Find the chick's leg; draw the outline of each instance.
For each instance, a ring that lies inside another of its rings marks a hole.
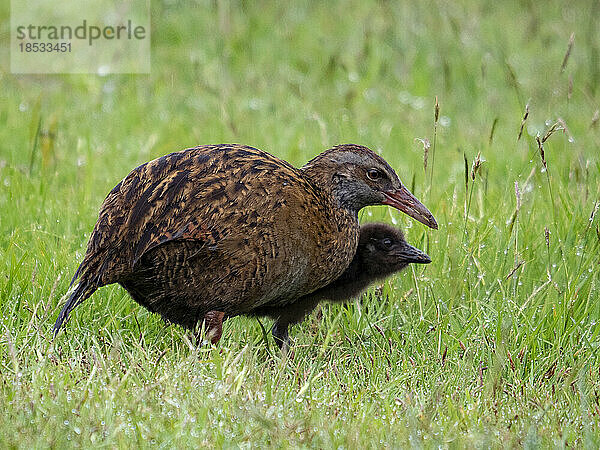
[[[278,315],[275,322],[272,333],[275,340],[280,349],[284,350],[289,347],[290,341],[288,330],[289,326],[302,322],[307,314],[313,311],[320,301],[320,298],[316,296],[304,296],[293,303],[282,307],[278,311]]]
[[[285,323],[279,320],[277,320],[273,327],[272,332],[275,342],[281,350],[285,350],[289,348],[290,340],[288,330],[288,323]]]

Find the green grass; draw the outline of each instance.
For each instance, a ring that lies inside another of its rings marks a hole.
[[[600,301],[599,218],[591,216],[600,197],[600,124],[592,121],[600,105],[600,3],[594,2],[408,2],[294,2],[293,8],[270,2],[166,2],[152,1],[152,74],[90,76],[78,75],[16,76],[8,72],[8,5],[0,6],[1,71],[0,132],[0,441],[0,447],[94,446],[229,447],[403,447],[600,446]],[[201,143],[239,142],[265,149],[299,166],[334,143],[355,142],[380,150],[404,181],[437,217],[441,229],[432,231],[386,207],[364,209],[360,220],[400,223],[411,243],[427,251],[434,263],[409,269],[348,306],[327,305],[293,330],[295,359],[286,360],[266,344],[257,321],[240,317],[227,322],[219,346],[196,349],[179,327],[169,326],[133,302],[119,286],[104,287],[74,312],[65,330],[52,342],[51,330],[106,193],[136,165],[164,154]],[[556,132],[543,144],[548,171],[544,172],[535,138],[561,117],[570,133]],[[415,138],[434,140],[434,97],[442,108],[427,173],[423,170],[423,148]],[[479,151],[486,162],[465,188],[465,156],[469,169]],[[560,70],[572,31],[576,39],[564,72]],[[521,140],[516,141],[526,102],[530,109]],[[515,181],[521,193],[521,207],[516,215]]]

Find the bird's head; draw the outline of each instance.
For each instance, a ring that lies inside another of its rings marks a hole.
[[[387,205],[392,206],[431,228],[437,230],[438,226],[431,212],[403,185],[395,172],[387,162],[373,151],[363,146],[348,144],[337,146],[320,154],[307,163],[302,169],[306,174],[322,188],[329,189],[340,205],[357,213],[363,207],[373,205]]]
[[[362,226],[360,230],[360,237],[357,251],[357,255],[361,260],[362,270],[366,271],[369,275],[375,278],[379,278],[401,270],[411,263],[428,264],[432,261],[427,254],[407,243],[404,238],[403,233],[399,230],[386,224],[376,223],[371,223]]]

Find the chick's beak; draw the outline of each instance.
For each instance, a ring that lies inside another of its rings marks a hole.
[[[402,260],[403,262],[407,263],[427,264],[431,263],[431,259],[426,253],[406,243],[396,252],[395,251],[395,256]]]
[[[438,229],[438,225],[433,215],[407,188],[403,186],[397,190],[384,192],[385,198],[382,204],[391,206],[405,213],[416,220],[433,229]]]

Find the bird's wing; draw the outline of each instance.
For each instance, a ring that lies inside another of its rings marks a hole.
[[[177,229],[173,230],[166,230],[156,233],[151,233],[142,235],[142,240],[138,243],[137,248],[134,254],[133,265],[145,254],[160,245],[175,241],[194,241],[198,243],[200,247],[209,249],[214,247],[216,243],[216,235],[192,217],[187,222]]]
[[[146,252],[166,242],[177,240],[201,240],[207,248],[228,247],[241,254],[241,261],[248,259],[243,256],[243,240],[265,231],[269,233],[277,214],[261,214],[264,210],[277,208],[277,201],[270,201],[269,192],[280,179],[282,184],[298,175],[292,166],[264,152],[247,147],[237,146],[207,146],[167,155],[137,167],[109,193],[101,208],[98,221],[91,236],[86,256],[103,255],[103,285],[114,282],[127,273]]]

